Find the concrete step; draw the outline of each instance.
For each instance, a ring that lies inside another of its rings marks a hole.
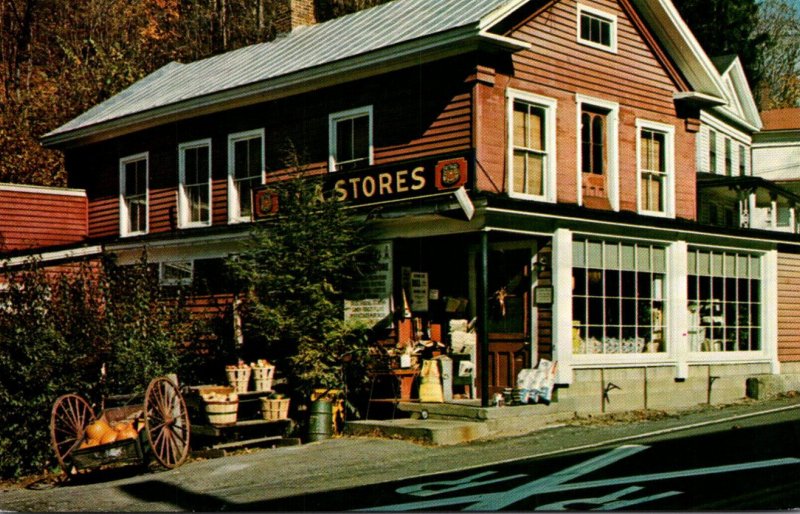
[[[462,421],[404,418],[406,419],[382,420],[348,421],[345,427],[345,434],[355,436],[365,436],[404,439],[435,445],[449,445],[458,444],[489,436],[490,428],[487,424],[474,421]]]
[[[348,421],[345,428],[345,434],[354,435],[406,439],[436,445],[444,445],[457,444],[484,438],[520,435],[532,432],[574,418],[574,411],[568,411],[557,408],[554,403],[549,406],[540,404],[500,407],[483,407],[467,404],[410,402],[400,404],[398,410],[412,417],[408,418],[385,420]]]

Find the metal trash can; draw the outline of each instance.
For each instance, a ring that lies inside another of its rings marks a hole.
[[[312,402],[309,413],[308,434],[308,441],[312,442],[324,440],[330,438],[332,433],[332,404],[331,400],[319,399]]]

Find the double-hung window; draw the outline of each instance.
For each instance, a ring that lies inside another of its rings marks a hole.
[[[211,224],[211,139],[179,144],[179,221],[181,229],[200,226],[207,226]]]
[[[579,4],[578,4],[578,41],[582,44],[590,46],[611,52],[617,52],[617,16]]]
[[[688,256],[688,305],[690,350],[696,352],[720,352],[757,351],[761,349],[761,258],[757,255],[738,252],[690,248]]]
[[[674,126],[641,121],[637,121],[638,137],[638,143],[637,147],[639,168],[638,199],[640,212],[674,216],[674,184],[674,157]]]
[[[329,118],[329,171],[347,171],[362,168],[373,164],[373,106],[366,106],[357,109],[331,114]]]
[[[125,236],[140,235],[148,232],[148,167],[149,157],[148,153],[143,153],[120,159],[120,235]]]
[[[228,215],[230,223],[250,221],[252,217],[252,192],[255,187],[263,183],[264,167],[264,131],[260,129],[252,131],[229,135],[228,154]]]
[[[556,100],[537,96],[520,91],[509,90],[507,94],[508,108],[508,190],[511,197],[555,202],[555,136]]]

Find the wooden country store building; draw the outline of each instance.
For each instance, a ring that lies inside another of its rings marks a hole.
[[[277,39],[188,64],[171,63],[47,135],[43,144],[64,151],[70,189],[85,192],[86,233],[80,242],[37,250],[50,262],[103,250],[117,254],[122,262],[137,260],[145,247],[167,283],[184,283],[215,272],[223,258],[237,251],[253,220],[251,191],[280,171],[281,150],[288,140],[307,157],[311,171],[326,175],[337,195],[363,211],[386,266],[348,305],[348,313],[382,323],[388,337],[407,337],[404,307],[445,341],[451,318],[476,319],[478,395],[486,405],[492,394],[514,385],[519,369],[534,367],[543,358],[557,362],[557,402],[570,402],[576,411],[677,407],[742,398],[747,377],[800,374],[800,331],[795,310],[800,302],[800,242],[795,231],[774,231],[704,214],[698,172],[740,184],[752,174],[750,143],[761,122],[732,60],[722,65],[706,56],[669,0],[397,0],[324,23],[314,24],[312,0],[286,0],[286,33]],[[794,210],[793,198],[763,181],[736,189],[740,201],[765,186]]]

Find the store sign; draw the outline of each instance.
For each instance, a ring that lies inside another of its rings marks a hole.
[[[455,190],[468,183],[469,175],[470,159],[464,155],[452,157],[436,158],[401,164],[373,167],[363,170],[346,173],[333,173],[329,175],[329,186],[336,199],[353,204],[363,205],[407,199]]]
[[[325,178],[325,192],[340,201],[355,205],[369,205],[422,197],[444,192],[454,192],[467,184],[471,175],[471,157],[467,153],[449,156],[439,157],[382,166],[376,166],[350,172],[330,172]],[[253,219],[261,219],[278,212],[278,197],[267,185],[254,189],[253,196]]]

